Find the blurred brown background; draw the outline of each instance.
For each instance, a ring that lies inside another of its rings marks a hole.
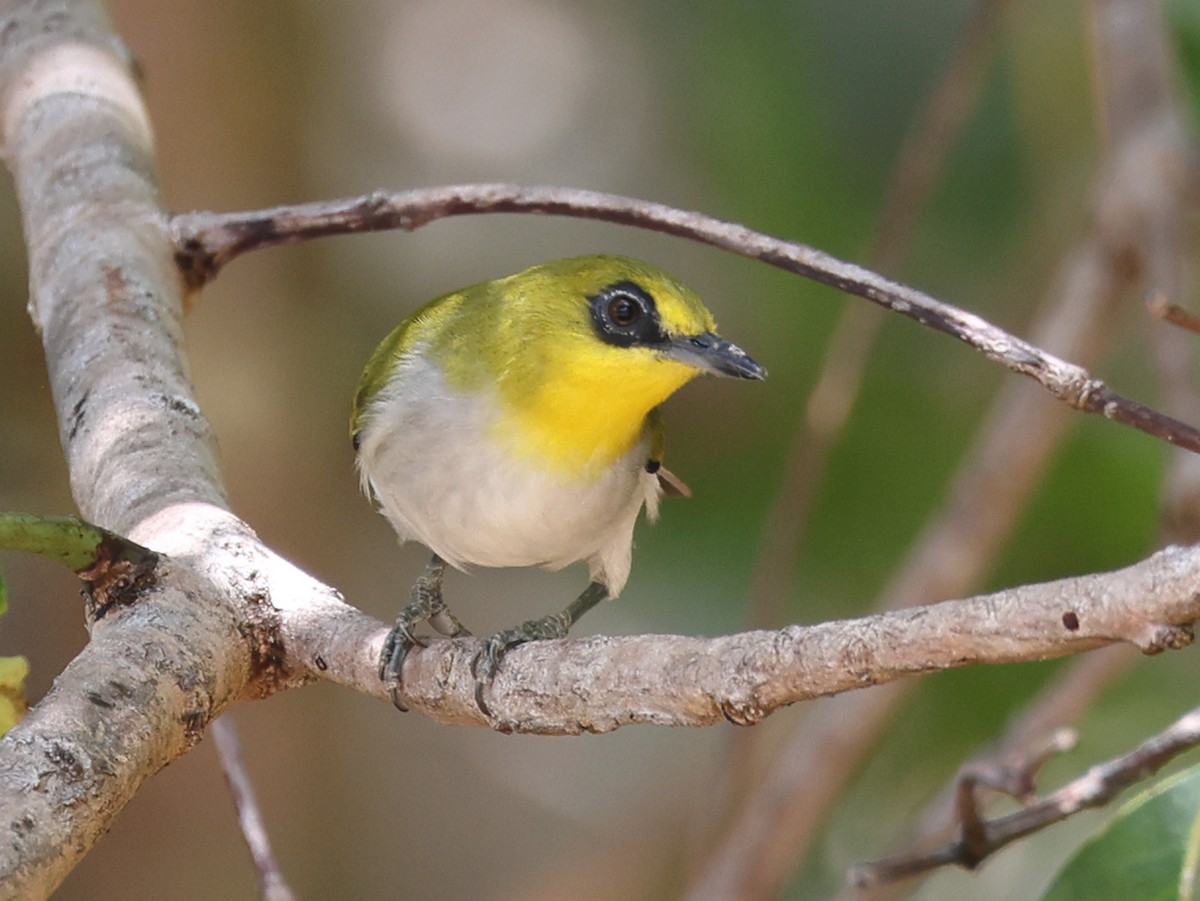
[[[974,4],[944,0],[934,3],[588,4],[551,0],[326,3],[319,0],[111,0],[111,15],[141,65],[157,135],[163,200],[170,209],[238,209],[443,183],[496,180],[596,188],[700,210],[862,260],[893,162]],[[266,541],[382,620],[391,619],[425,557],[416,546],[397,551],[391,530],[358,493],[346,429],[349,401],[366,355],[397,320],[433,295],[554,257],[607,250],[653,259],[697,287],[729,335],[771,370],[766,384],[699,381],[668,403],[669,463],[695,489],[693,500],[669,502],[657,528],[640,527],[632,578],[621,600],[587,618],[578,632],[719,634],[745,627],[748,578],[793,432],[841,305],[864,303],[728,254],[642,231],[560,219],[490,215],[439,222],[415,232],[335,239],[265,252],[237,261],[202,295],[186,326],[197,393],[218,434],[231,503]],[[598,737],[540,739],[441,727],[331,686],[318,685],[234,711],[273,842],[287,876],[302,898],[670,898],[711,837],[734,726],[695,731],[637,727]],[[1022,334],[1060,256],[1086,224],[1086,189],[1097,159],[1083,15],[1074,4],[1010,4],[1000,21],[983,89],[898,277]],[[781,616],[812,622],[864,610],[938,501],[974,427],[1007,374],[949,339],[900,320],[888,321],[867,373],[861,403],[824,482]],[[867,767],[791,889],[790,898],[827,897],[850,862],[880,853],[902,834],[909,816],[1058,664],[958,671],[925,683]],[[1081,418],[990,580],[993,587],[1113,567],[1138,559],[1153,546],[1165,448],[1125,428]],[[63,899],[254,898],[254,878],[210,742],[151,780],[57,895]],[[0,186],[0,339],[7,364],[0,380],[0,509],[73,511],[37,338],[24,314],[25,270],[11,186]],[[74,580],[46,564],[0,553],[12,608],[0,627],[0,651],[30,656],[34,699],[87,639]],[[1174,688],[1192,682],[1193,653],[1146,661],[1083,722],[1083,748],[1050,768],[1051,782],[1126,747],[1193,702]],[[581,571],[451,574],[453,607],[478,635],[556,608],[582,586]],[[1094,818],[1021,845],[974,877],[951,872],[933,880],[920,898],[1023,898],[1044,882]],[[1125,393],[1152,401],[1140,307],[1132,297],[1100,374]],[[1194,74],[1200,53],[1200,14],[1182,0],[1169,5],[1178,50]],[[790,709],[760,726],[770,743],[800,722]]]

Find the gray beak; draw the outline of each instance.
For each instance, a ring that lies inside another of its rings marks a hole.
[[[714,375],[759,380],[765,379],[767,373],[765,369],[746,354],[741,348],[711,332],[706,332],[692,336],[672,337],[663,351],[667,356],[703,371]]]

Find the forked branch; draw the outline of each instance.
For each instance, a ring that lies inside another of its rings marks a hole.
[[[1127,754],[1094,766],[1081,776],[1016,813],[990,820],[981,819],[973,812],[971,828],[957,839],[929,851],[907,853],[861,865],[852,872],[852,880],[857,886],[866,887],[915,875],[948,864],[955,864],[974,869],[989,856],[1012,842],[1084,810],[1106,805],[1126,788],[1151,776],[1178,755],[1200,745],[1200,708],[1196,708]]]

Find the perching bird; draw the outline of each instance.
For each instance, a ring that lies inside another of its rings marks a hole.
[[[621,592],[629,575],[634,525],[642,506],[653,521],[664,486],[683,486],[662,468],[663,432],[658,406],[686,382],[703,373],[751,379],[764,379],[766,371],[737,346],[717,336],[713,317],[693,291],[654,266],[628,258],[597,255],[555,261],[445,295],[418,309],[384,339],[365,366],[354,402],[350,427],[364,490],[373,497],[402,540],[423,542],[433,555],[384,645],[379,671],[401,709],[399,675],[404,656],[417,643],[411,627],[423,619],[445,636],[470,635],[447,609],[441,592],[444,568],[538,566],[554,570],[582,560],[589,566],[590,585],[563,611],[496,634],[486,641],[474,666],[479,703],[507,650],[528,640],[562,637],[584,612]]]

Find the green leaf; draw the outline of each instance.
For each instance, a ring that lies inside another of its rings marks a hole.
[[[0,657],[0,735],[2,735],[23,716],[27,708],[25,697],[25,679],[28,673],[29,665],[27,659],[18,655],[13,657]],[[0,616],[7,611],[7,597],[3,579],[0,576]]]
[[[1189,901],[1197,896],[1196,869],[1200,856],[1200,767],[1192,767],[1141,793],[1121,808],[1111,822],[1082,846],[1068,862],[1043,897],[1043,901],[1072,901],[1076,899],[1135,898],[1141,901]]]
[[[27,708],[25,696],[25,681],[29,668],[28,660],[22,656],[0,657],[0,736],[22,718]]]

